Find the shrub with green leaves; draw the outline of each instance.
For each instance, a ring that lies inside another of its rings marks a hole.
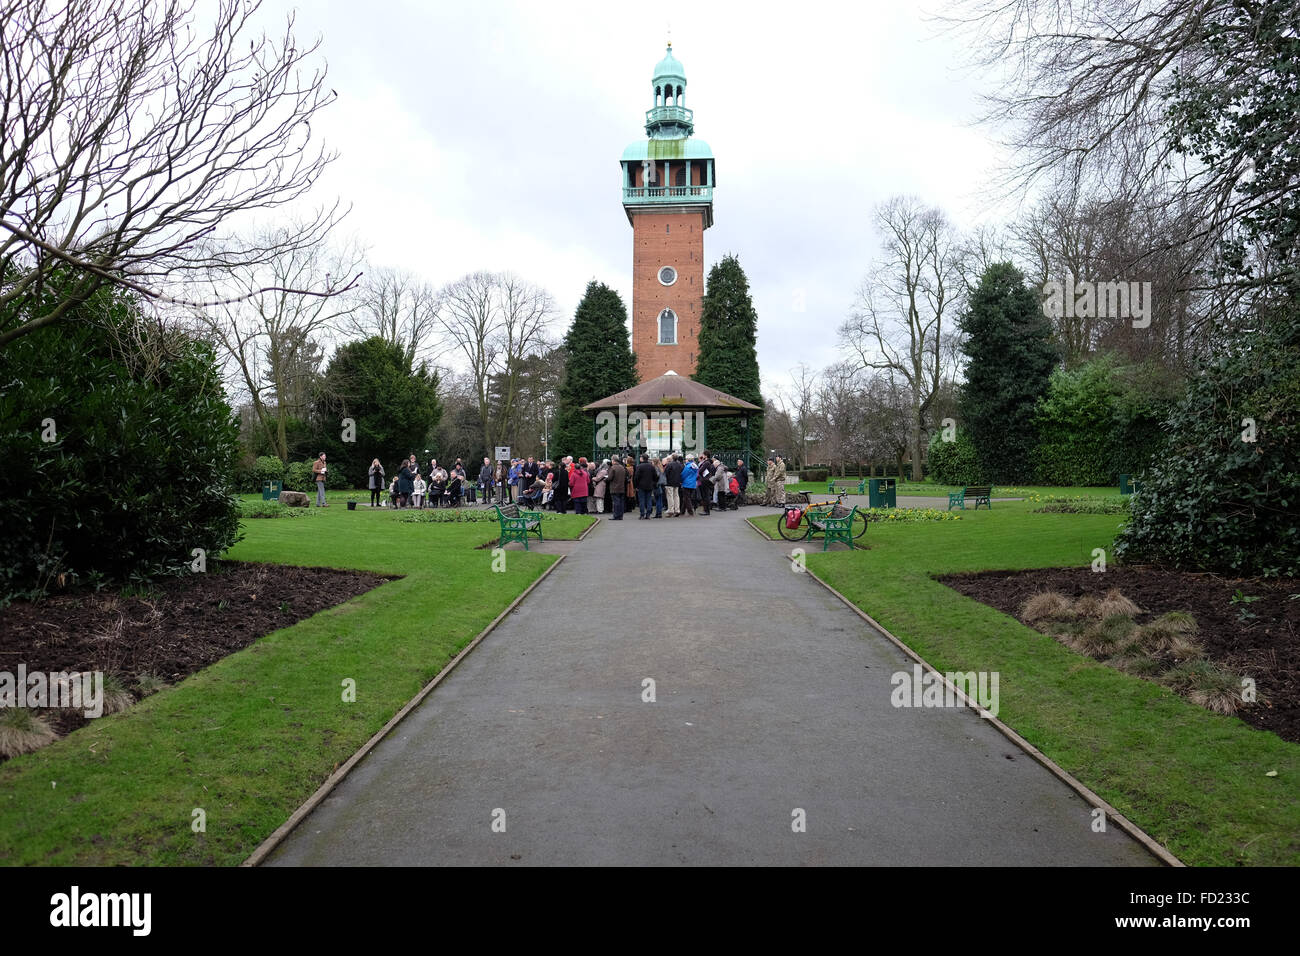
[[[927,468],[929,477],[939,484],[962,486],[986,484],[973,441],[968,431],[958,427],[953,441],[943,441],[942,432],[934,432],[929,443]]]
[[[1032,455],[1037,482],[1048,485],[1087,486],[1117,484],[1119,474],[1141,475],[1153,459],[1159,457],[1164,437],[1162,423],[1182,393],[1183,384],[1175,375],[1155,365],[1126,365],[1113,355],[1100,355],[1077,367],[1053,373],[1047,394],[1039,401],[1034,416],[1040,439]]]
[[[272,481],[283,481],[285,470],[285,464],[278,457],[271,455],[264,455],[257,458],[251,470],[250,481],[250,486],[243,490],[249,493],[260,492],[265,482]]]
[[[1047,496],[1042,499],[1044,503],[1041,508],[1034,509],[1035,513],[1046,513],[1124,515],[1130,514],[1130,500],[1126,497]]]
[[[1148,561],[1246,576],[1300,575],[1300,310],[1261,317],[1258,331],[1237,335],[1192,378],[1185,397],[1166,421],[1167,447],[1152,464],[1131,503],[1133,517],[1117,538],[1116,553],[1124,562]]]
[[[938,521],[954,521],[961,520],[961,515],[957,512],[928,508],[872,508],[868,509],[859,509],[859,514],[865,514],[869,522],[912,523]]]
[[[106,290],[80,306],[70,320],[29,333],[0,349],[0,443],[5,449],[0,481],[0,596],[38,591],[59,580],[145,580],[162,574],[187,572],[195,547],[215,556],[237,541],[239,513],[231,485],[238,452],[237,427],[226,399],[212,348],[179,332],[152,327],[133,300]],[[0,315],[0,329],[22,322],[24,315]]]
[[[284,489],[288,490],[314,493],[316,489],[313,467],[316,458],[303,461],[290,462],[284,469]],[[326,485],[327,490],[344,490],[352,487],[347,479],[343,468],[327,456]]]
[[[249,519],[297,518],[321,513],[316,509],[286,507],[275,500],[267,501],[242,502],[240,506],[241,518]]]

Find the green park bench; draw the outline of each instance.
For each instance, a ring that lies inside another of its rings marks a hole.
[[[866,479],[858,481],[846,480],[833,480],[829,482],[828,493],[835,494],[838,486],[841,486],[846,489],[856,488],[856,494],[861,495],[866,494]]]
[[[816,507],[809,510],[807,518],[810,528],[810,537],[821,533],[823,540],[823,551],[828,550],[829,544],[838,541],[847,544],[850,549],[854,549],[853,536],[853,522],[857,509],[856,505],[848,512],[834,504],[826,507]]]
[[[517,504],[511,504],[503,508],[498,505],[493,506],[497,512],[500,528],[499,546],[504,547],[509,541],[519,541],[528,550],[528,534],[535,534],[539,541],[543,540],[541,528],[542,514],[538,512],[521,510]]]
[[[957,492],[950,493],[948,510],[952,510],[955,505],[965,511],[965,502],[969,499],[974,499],[974,510],[977,510],[981,503],[991,510],[991,486],[968,486]]]

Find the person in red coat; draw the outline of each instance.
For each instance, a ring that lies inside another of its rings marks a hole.
[[[573,468],[569,476],[568,492],[573,503],[575,514],[588,514],[588,497],[590,489],[590,476],[584,464]]]

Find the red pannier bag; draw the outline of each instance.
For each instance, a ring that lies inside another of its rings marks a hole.
[[[787,511],[786,516],[787,528],[791,530],[796,529],[799,525],[803,514],[802,510],[796,508]]]

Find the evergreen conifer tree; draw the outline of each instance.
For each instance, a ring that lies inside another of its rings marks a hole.
[[[757,317],[750,294],[747,278],[737,258],[729,254],[709,271],[700,325],[699,353],[694,380],[763,408],[756,348]],[[739,449],[745,446],[745,435],[741,428],[740,419],[713,419],[708,422],[706,440],[710,449]],[[749,446],[755,452],[763,453],[763,414],[752,413],[748,420]]]
[[[551,444],[551,455],[591,455],[593,443],[592,416],[581,409],[588,403],[634,386],[638,381],[635,357],[629,345],[626,308],[619,294],[602,283],[591,280],[564,341],[566,361]]]
[[[960,392],[961,423],[973,440],[982,473],[994,484],[1029,482],[1032,476],[1032,456],[1038,436],[1034,421],[1036,403],[1046,391],[1059,354],[1052,337],[1052,326],[1041,307],[1039,296],[1025,285],[1023,275],[1009,263],[995,263],[984,272],[958,325],[966,337],[961,350],[968,359],[966,380]]]

